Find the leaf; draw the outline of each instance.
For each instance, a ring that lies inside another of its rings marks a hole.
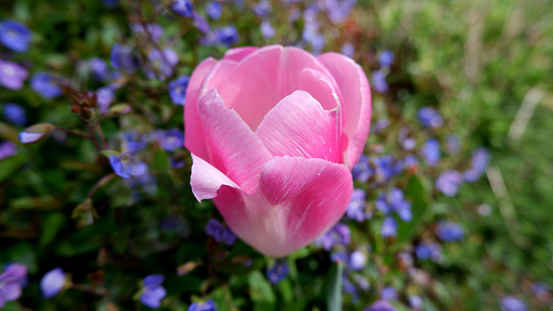
[[[405,222],[396,216],[398,227],[397,233],[398,239],[398,243],[401,244],[409,241],[409,239],[420,225],[428,211],[427,192],[421,179],[417,175],[413,175],[408,184],[405,194],[406,198],[411,202],[413,219],[409,222]]]
[[[256,310],[263,310],[265,311],[274,310],[274,304],[276,301],[276,297],[270,284],[264,277],[260,271],[254,271],[249,274],[248,278],[248,282],[250,289],[250,299],[254,302]]]
[[[339,262],[335,262],[329,272],[329,280],[328,291],[327,306],[329,311],[338,311],[342,310],[342,287],[343,267],[343,263]]]
[[[151,167],[153,170],[164,171],[162,172],[168,171],[170,170],[171,166],[169,158],[167,154],[164,150],[160,149],[158,149],[155,153],[153,157],[153,159]]]
[[[6,158],[0,161],[0,182],[4,181],[17,171],[28,161],[28,157],[25,155],[20,153],[11,157]]]
[[[45,218],[42,223],[42,234],[40,238],[40,246],[45,246],[52,242],[55,238],[58,232],[61,230],[65,220],[64,214],[60,213],[52,213]]]
[[[25,265],[30,273],[35,273],[37,270],[37,261],[35,252],[34,248],[31,244],[27,243],[18,243],[9,249],[9,262],[15,262],[20,263]]]
[[[55,198],[49,197],[24,197],[18,198],[10,201],[10,207],[17,209],[23,209],[36,210],[40,209],[47,210],[51,210],[61,208],[61,202]]]

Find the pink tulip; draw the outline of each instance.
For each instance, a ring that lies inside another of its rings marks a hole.
[[[231,229],[243,240],[265,255],[280,257],[285,256],[309,243],[335,224],[345,212],[351,197],[353,188],[350,170],[357,162],[363,150],[370,126],[371,102],[368,81],[361,67],[349,58],[337,53],[327,53],[317,57],[295,47],[269,46],[261,48],[249,47],[230,49],[220,61],[209,58],[197,66],[190,79],[186,96],[185,115],[186,147],[192,154],[193,161],[191,183],[193,193],[198,200],[212,199]]]

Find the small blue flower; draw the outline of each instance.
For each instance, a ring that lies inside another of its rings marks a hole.
[[[374,172],[372,168],[369,163],[369,158],[365,155],[361,155],[359,160],[357,164],[354,166],[352,170],[352,174],[353,178],[358,180],[361,182],[367,182],[369,178],[373,175]]]
[[[217,311],[217,309],[214,303],[211,299],[210,299],[205,302],[201,303],[192,303],[189,307],[187,311]]]
[[[412,296],[408,296],[408,299],[409,303],[413,309],[417,310],[421,310],[423,306],[423,300],[420,296],[414,295],[410,295]]]
[[[506,296],[501,299],[500,306],[503,311],[526,311],[527,307],[525,303],[521,300],[515,297],[511,296]]]
[[[408,155],[404,158],[403,163],[404,170],[405,169],[410,170],[418,168],[419,162],[416,156],[412,155]]]
[[[114,9],[117,5],[119,1],[120,0],[102,0],[103,4],[109,9]]]
[[[388,91],[388,85],[386,81],[386,74],[380,70],[379,70],[372,72],[372,85],[375,90],[380,93],[384,93]]]
[[[462,239],[464,235],[464,231],[462,227],[458,224],[446,221],[442,221],[437,225],[436,230],[437,235],[442,241],[447,242],[458,241]]]
[[[173,103],[174,104],[184,106],[185,102],[185,97],[190,77],[187,75],[183,75],[170,82],[169,83],[169,94]]]
[[[153,274],[145,277],[142,282],[143,286],[143,291],[139,299],[142,304],[151,308],[159,308],[161,305],[161,300],[166,296],[166,292],[165,288],[160,285],[164,282],[164,277],[159,274]]]
[[[397,234],[397,227],[398,227],[397,223],[394,218],[390,217],[386,217],[382,225],[381,230],[381,235],[384,237],[395,237]]]
[[[93,75],[95,79],[102,81],[105,81],[109,76],[109,70],[108,66],[104,60],[100,58],[96,57],[92,58],[88,61],[90,69],[91,74]]]
[[[441,252],[441,247],[439,244],[435,243],[426,243],[426,242],[418,245],[415,250],[416,257],[422,260],[432,259],[433,262],[439,263],[441,260],[442,253]]]
[[[272,27],[269,21],[265,20],[264,20],[261,25],[261,32],[263,36],[267,39],[274,37],[274,36],[276,32],[274,28],[275,27]]]
[[[223,9],[221,3],[220,3],[216,1],[211,1],[206,5],[205,9],[207,14],[211,19],[215,20],[219,20],[222,14]]]
[[[532,294],[536,297],[541,298],[545,297],[549,294],[550,290],[547,284],[541,283],[534,283],[532,286]]]
[[[333,252],[330,257],[330,260],[333,262],[347,262],[346,257],[346,255],[342,252]]]
[[[368,308],[364,310],[366,311],[397,311],[397,309],[392,306],[388,301],[384,300],[379,300],[375,302]]]
[[[271,3],[267,0],[260,0],[253,8],[254,13],[256,14],[260,17],[266,17],[271,11]]]
[[[418,119],[423,126],[433,128],[437,128],[442,126],[443,124],[443,119],[440,115],[435,109],[428,107],[422,107],[418,112]]]
[[[347,208],[346,214],[348,218],[358,220],[356,221],[361,222],[366,219],[370,219],[372,215],[368,212],[365,211],[365,202],[366,192],[361,189],[354,189],[353,191],[352,198]]]
[[[337,24],[343,23],[347,19],[356,3],[357,0],[327,0],[326,3],[326,12],[329,19],[332,23]]]
[[[436,188],[441,192],[447,196],[451,197],[457,194],[459,186],[463,180],[463,175],[455,170],[448,170],[450,171],[443,172],[437,179],[435,183]]]
[[[375,134],[388,127],[390,123],[390,122],[388,119],[384,118],[382,119],[380,119],[371,126],[370,131],[371,134]]]
[[[208,222],[205,228],[206,234],[213,237],[217,242],[223,242],[229,246],[234,244],[237,238],[231,229],[227,226],[222,225],[217,219],[211,218]]]
[[[397,300],[397,293],[395,289],[393,287],[389,286],[382,290],[380,294],[382,299],[390,301],[391,300]]]
[[[148,37],[146,38],[151,37],[154,42],[158,42],[161,37],[163,36],[164,32],[163,28],[159,24],[153,23],[148,24],[144,25],[141,23],[135,23],[131,24],[131,29],[132,29],[134,33],[142,35]]]
[[[0,60],[0,86],[13,90],[17,90],[23,87],[24,83],[28,76],[28,72],[25,68],[14,62],[8,61],[4,61]]]
[[[385,50],[381,52],[378,58],[378,59],[380,66],[385,67],[390,67],[392,64],[394,60],[394,53],[388,50]]]
[[[427,164],[428,165],[432,167],[436,165],[441,157],[440,148],[440,146],[439,141],[433,138],[429,138],[425,142],[421,151],[421,154],[423,158]]]
[[[31,33],[29,29],[23,24],[13,20],[5,20],[0,23],[0,43],[12,50],[16,52],[24,52],[28,50],[28,47],[31,40]]]
[[[214,30],[214,35],[216,43],[219,43],[225,45],[229,47],[233,45],[239,41],[239,35],[237,30],[236,27],[231,25],[232,26],[228,26]]]
[[[184,134],[181,130],[174,128],[166,131],[160,141],[160,147],[166,151],[173,151],[177,149],[182,148],[184,144]]]
[[[375,204],[375,207],[381,211],[386,214],[390,214],[391,212],[395,212],[399,215],[402,220],[406,221],[410,221],[412,218],[411,207],[411,203],[405,200],[403,192],[399,188],[394,188],[385,195],[380,193]]]
[[[460,141],[459,137],[455,134],[448,134],[446,137],[447,147],[448,153],[452,154],[456,154],[459,153],[461,147],[460,145]]]
[[[2,112],[6,120],[16,125],[20,125],[21,126],[26,124],[27,122],[26,116],[26,112],[24,108],[14,103],[5,103],[3,106]]]
[[[132,161],[135,159],[128,159],[133,157],[130,157],[126,154],[119,155],[121,156],[111,155],[109,157],[109,161],[115,173],[119,176],[126,179],[132,176],[139,176],[148,172],[148,166],[144,162],[136,161]]]
[[[43,72],[39,72],[34,74],[31,80],[31,88],[43,97],[48,99],[56,97],[62,95],[62,89],[55,83],[54,79],[50,74]]]
[[[171,10],[177,14],[182,16],[185,17],[191,17],[194,11],[194,8],[190,0],[175,0],[171,6]]]
[[[210,33],[211,31],[211,29],[208,21],[203,17],[195,12],[192,15],[194,26],[199,30],[205,35]]]
[[[132,48],[116,43],[113,47],[111,51],[110,57],[112,65],[115,69],[120,70],[126,73],[134,73],[139,66],[140,62],[139,58],[135,53]]]
[[[27,272],[27,268],[25,265],[17,263],[13,263],[6,266],[4,271],[0,275],[0,308],[2,308],[6,301],[12,301],[17,299],[21,296],[22,288],[26,282]]]
[[[55,296],[60,293],[60,291],[64,288],[66,281],[66,273],[62,269],[58,267],[46,273],[41,280],[40,284],[40,288],[43,294],[44,298],[50,298]]]
[[[349,57],[351,58],[354,56],[355,52],[355,48],[353,44],[349,43],[345,43],[342,47],[341,51],[344,55]]]
[[[473,182],[479,179],[485,172],[488,164],[491,157],[489,152],[484,148],[477,148],[472,154],[471,164],[471,168],[464,172],[464,179],[469,182]]]
[[[157,49],[153,49],[149,51],[148,59],[149,63],[149,68],[146,69],[146,76],[150,79],[154,79],[156,78],[162,81],[171,76],[175,67],[179,60],[177,53],[173,50],[169,48],[162,50],[163,54]]]
[[[351,241],[351,233],[349,228],[346,224],[337,223],[337,224],[321,236],[314,241],[314,245],[322,245],[323,249],[328,251],[335,245],[348,245]]]
[[[111,104],[115,99],[115,94],[112,88],[108,86],[99,89],[95,92],[97,96],[97,103],[99,107],[99,112],[101,113],[105,113],[109,110],[108,109]]]
[[[17,154],[17,147],[15,143],[8,141],[1,141],[0,144],[0,160],[10,157],[16,154]]]
[[[18,139],[21,143],[26,144],[28,144],[36,142],[43,138],[48,133],[39,133],[23,131],[18,134]]]
[[[362,270],[366,263],[366,255],[364,252],[360,251],[356,251],[352,252],[349,259],[349,267],[353,270],[357,271]]]
[[[283,261],[276,261],[273,267],[270,270],[268,266],[267,268],[267,272],[266,273],[267,277],[272,284],[276,284],[285,279],[289,272],[289,267],[286,261],[282,260]]]

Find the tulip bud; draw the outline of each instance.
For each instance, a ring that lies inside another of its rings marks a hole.
[[[55,128],[55,126],[48,124],[37,124],[30,127],[19,133],[18,137],[20,142],[24,144],[28,144],[37,142],[45,137],[52,132]]]

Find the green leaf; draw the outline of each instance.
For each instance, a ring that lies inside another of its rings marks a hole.
[[[31,244],[27,243],[18,243],[9,249],[9,262],[15,262],[20,263],[25,265],[30,273],[35,273],[37,270],[37,261],[35,252],[34,248]]]
[[[28,161],[28,157],[25,155],[20,153],[14,156],[6,158],[0,161],[0,183],[8,178],[14,173],[19,170],[21,166],[22,166]]]
[[[40,246],[45,246],[52,242],[55,238],[58,232],[61,230],[65,220],[64,214],[60,213],[52,213],[47,216],[42,223],[42,234],[40,238]]]
[[[397,235],[399,244],[407,242],[416,230],[422,223],[422,221],[427,213],[428,212],[427,191],[424,186],[422,180],[417,175],[413,175],[408,184],[405,194],[406,198],[411,202],[413,219],[409,222],[405,222],[396,216],[396,218],[398,225]]]
[[[342,287],[343,267],[343,263],[337,261],[332,267],[329,273],[329,281],[328,292],[327,305],[329,311],[338,311],[342,310]]]
[[[284,303],[288,304],[288,303],[292,302],[293,298],[293,292],[292,287],[289,280],[285,279],[278,283],[279,293],[280,291],[281,295]]]
[[[164,171],[168,171],[171,167],[170,161],[168,156],[166,152],[162,149],[158,149],[155,153],[153,157],[153,161],[151,167],[153,170]]]
[[[274,310],[274,305],[276,301],[276,297],[274,293],[271,285],[264,277],[260,271],[254,271],[249,274],[248,278],[248,282],[250,289],[250,299],[254,302],[256,310],[263,310],[265,311]]]

